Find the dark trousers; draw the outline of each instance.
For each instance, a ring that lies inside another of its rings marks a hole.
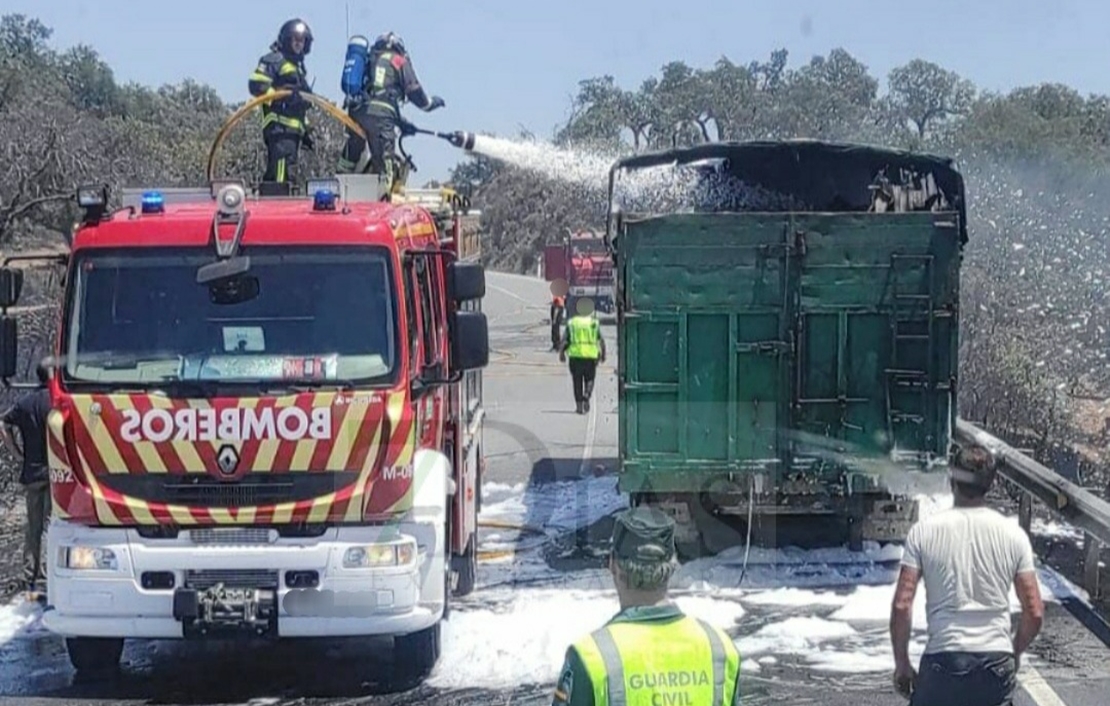
[[[357,165],[364,149],[368,146],[370,151],[370,158],[367,173],[386,175],[391,181],[393,177],[393,162],[395,151],[396,132],[398,121],[394,115],[372,110],[367,104],[361,104],[349,110],[349,115],[366,133],[368,142],[352,131],[347,129],[347,140],[343,154],[344,161],[352,166]]]
[[[569,358],[569,368],[572,378],[572,382],[575,401],[580,405],[588,402],[592,396],[598,360],[594,359],[580,358]]]
[[[290,170],[297,164],[302,137],[300,133],[287,127],[276,124],[272,124],[263,129],[263,137],[267,151],[266,168],[262,181],[283,183],[291,181]]]
[[[978,653],[948,652],[923,655],[918,671],[918,678],[909,706],[1012,706],[1016,680],[1016,664],[1012,653]]]
[[[50,485],[45,480],[25,485],[26,521],[23,556],[23,576],[26,588],[33,589],[35,582],[46,578],[42,560],[42,540],[51,511]]]
[[[551,317],[551,329],[552,349],[558,348],[561,338],[561,329],[564,323],[564,309],[553,307]]]

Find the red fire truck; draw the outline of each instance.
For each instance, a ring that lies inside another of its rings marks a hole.
[[[46,627],[65,637],[71,662],[78,671],[113,668],[126,639],[213,638],[245,634],[263,638],[394,635],[397,667],[426,673],[439,658],[441,621],[448,616],[450,597],[474,589],[483,432],[482,369],[488,362],[488,326],[480,305],[486,287],[476,233],[451,192],[414,191],[384,202],[376,176],[351,175],[309,182],[306,197],[254,197],[240,183],[214,183],[210,189],[156,189],[123,193],[123,208],[113,210],[107,187],[80,188],[76,197],[83,213],[65,256],[64,311],[57,336],[48,445],[54,515],[49,528]],[[24,275],[15,257],[0,267],[0,373],[6,381],[16,373],[17,320],[8,311],[19,299]]]
[[[611,314],[615,311],[614,286],[614,273],[611,256],[604,240],[603,234],[590,231],[578,231],[569,234],[559,242],[545,246],[544,257],[544,276],[546,281],[565,280],[568,286],[565,305],[568,316],[574,316],[575,302],[579,299],[592,299],[596,311]]]

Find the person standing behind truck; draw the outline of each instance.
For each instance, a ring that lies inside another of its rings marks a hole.
[[[578,299],[576,303],[576,315],[568,320],[560,348],[559,356],[560,362],[566,362],[568,357],[577,414],[583,414],[589,411],[598,362],[605,362],[606,354],[605,342],[600,330],[600,325],[594,311],[592,299]]]
[[[901,569],[891,609],[890,629],[895,661],[894,687],[915,706],[1011,706],[1021,656],[1041,629],[1043,611],[1032,546],[1023,529],[985,504],[985,497],[996,477],[995,458],[983,447],[961,448],[950,465],[950,480],[955,506],[916,523],[906,537]],[[909,660],[908,651],[917,583],[925,580],[928,641],[916,674]],[[1017,633],[1011,638],[1010,589],[1013,584],[1022,608]]]
[[[248,86],[251,95],[256,97],[281,90],[295,90],[292,96],[263,105],[262,110],[263,138],[268,152],[263,182],[286,184],[289,180],[289,167],[296,164],[302,143],[307,149],[313,149],[314,145],[308,129],[307,112],[310,104],[299,92],[312,92],[307,80],[304,59],[311,51],[313,36],[307,24],[302,19],[290,19],[281,26],[277,40],[270,47],[271,51],[262,57],[249,79]]]
[[[618,594],[620,612],[599,629],[581,638],[568,648],[551,706],[628,706],[632,704],[691,704],[710,706],[732,706],[740,704],[740,656],[733,640],[721,629],[685,614],[668,597],[668,584],[676,567],[675,520],[659,510],[645,506],[629,509],[616,516],[608,567]]]
[[[50,379],[50,369],[40,362],[36,369],[39,387],[19,400],[2,418],[0,428],[0,439],[21,465],[19,483],[24,486],[26,509],[26,524],[23,553],[23,574],[24,590],[31,594],[35,592],[37,581],[46,579],[42,560],[42,540],[48,519],[52,511],[46,446],[47,432],[46,425],[51,406],[50,392],[47,386]],[[19,429],[22,447],[14,441],[13,429]]]
[[[565,312],[565,297],[560,295],[553,295],[550,310],[552,350],[558,351],[561,337],[561,330],[564,324]]]

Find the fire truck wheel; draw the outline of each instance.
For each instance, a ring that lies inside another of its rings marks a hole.
[[[396,637],[394,641],[394,662],[396,669],[407,676],[421,678],[429,673],[435,665],[440,655],[441,645],[441,632],[442,620],[434,625],[418,632]]]
[[[466,596],[472,592],[476,584],[477,564],[477,535],[472,535],[467,546],[466,553],[462,556],[457,558],[458,577],[454,596]]]
[[[124,645],[124,638],[67,637],[65,641],[68,654],[72,666],[80,673],[109,671],[118,668]]]

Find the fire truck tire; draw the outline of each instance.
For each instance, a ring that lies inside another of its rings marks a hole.
[[[79,673],[100,672],[113,670],[118,668],[124,645],[124,638],[67,637],[65,641],[68,655],[72,665]]]
[[[441,632],[442,620],[429,628],[411,634],[395,637],[394,642],[394,663],[397,670],[411,677],[422,677],[431,672],[439,658],[441,650]]]
[[[477,564],[477,537],[475,533],[470,537],[465,554],[458,558],[457,566],[458,570],[458,578],[454,595],[459,597],[468,595],[473,591],[476,584]]]

